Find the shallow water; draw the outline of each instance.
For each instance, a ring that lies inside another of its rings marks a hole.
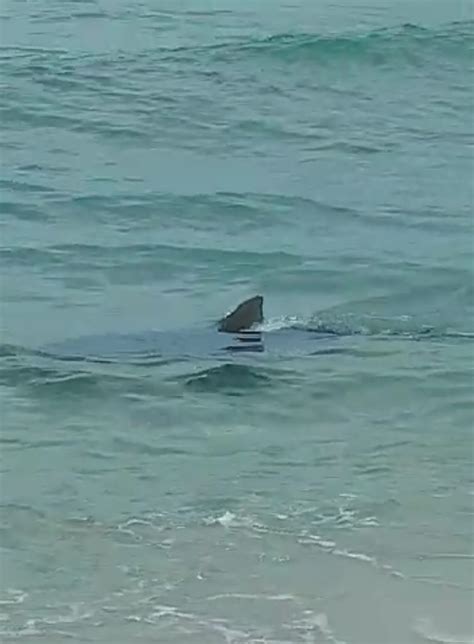
[[[472,170],[472,5],[467,2],[293,2],[169,2],[77,1],[22,3],[6,0],[1,5],[2,117],[1,241],[2,287],[0,372],[2,476],[0,634],[2,641],[103,642],[390,644],[473,641],[472,493],[473,359]],[[265,333],[288,329],[332,334],[313,353],[300,342],[284,351],[221,357],[207,355],[171,358],[146,349],[137,360],[69,361],[42,352],[47,344],[91,334],[138,334],[184,328],[197,333],[246,296],[265,294]]]

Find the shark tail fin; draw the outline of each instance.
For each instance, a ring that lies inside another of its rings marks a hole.
[[[218,326],[219,331],[233,333],[248,329],[257,324],[263,322],[263,296],[257,295],[239,304],[234,310],[219,321]]]

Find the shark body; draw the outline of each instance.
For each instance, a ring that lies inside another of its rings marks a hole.
[[[315,340],[319,342],[325,338],[334,338],[334,334],[314,332],[290,328],[286,328],[270,331],[259,330],[257,326],[263,322],[263,296],[255,296],[241,303],[230,313],[224,317],[214,327],[192,330],[154,331],[132,334],[110,334],[82,337],[50,345],[43,351],[58,358],[69,360],[130,361],[150,358],[217,358],[239,353],[266,353],[285,355],[292,353],[307,353],[318,352],[314,345]]]

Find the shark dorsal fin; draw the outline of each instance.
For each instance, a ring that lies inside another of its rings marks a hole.
[[[218,327],[219,331],[232,333],[251,328],[255,324],[263,322],[263,296],[257,295],[239,304],[234,310],[219,321]]]

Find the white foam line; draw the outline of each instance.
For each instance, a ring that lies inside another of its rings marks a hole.
[[[19,604],[23,603],[28,596],[28,593],[20,590],[12,589],[7,589],[7,595],[10,595],[11,599],[0,599],[0,605],[6,605]]]
[[[121,524],[119,526],[120,529],[127,528],[134,525],[142,525],[149,526],[153,527],[153,525],[150,521],[144,520],[142,519],[132,518]]]
[[[52,631],[55,635],[59,635],[62,637],[66,637],[70,639],[74,639],[76,636],[76,634],[68,631],[58,630]]]
[[[335,549],[331,552],[336,555],[341,556],[348,558],[355,559],[376,565],[377,565],[377,561],[374,557],[361,553],[352,552],[345,549]]]
[[[326,614],[322,613],[319,613],[315,615],[310,612],[312,611],[305,611],[309,616],[305,618],[300,622],[295,624],[300,628],[302,627],[307,629],[305,640],[310,644],[316,644],[316,641],[312,633],[316,628],[320,634],[324,636],[327,641],[333,644],[346,644],[345,641],[337,639],[330,625]]]
[[[325,540],[316,535],[308,534],[304,534],[306,535],[301,535],[298,539],[299,543],[306,544],[313,544],[325,549],[332,550],[337,544],[333,541]]]
[[[30,621],[34,626],[43,624],[52,625],[64,623],[74,623],[88,619],[94,615],[93,610],[84,610],[84,607],[80,604],[73,604],[70,606],[71,612],[67,615],[58,615],[54,617],[37,618]]]
[[[250,526],[241,524],[237,527],[250,527],[252,532],[278,535],[287,537],[296,538],[297,543],[304,545],[313,545],[321,548],[324,552],[335,555],[365,562],[378,569],[386,571],[392,576],[402,579],[406,579],[405,575],[398,571],[388,564],[382,564],[374,557],[363,553],[353,552],[347,549],[337,548],[336,542],[324,539],[322,539],[319,535],[309,534],[305,531],[298,533],[292,532],[291,530],[271,529],[263,524],[253,522]],[[235,517],[232,513],[225,513],[224,518],[227,520],[223,523],[227,525],[228,521],[232,522]],[[348,513],[341,507],[339,512],[346,517]],[[466,556],[471,557],[470,555],[460,555],[461,557]],[[217,522],[222,522],[218,518]]]
[[[39,630],[33,627],[27,622],[24,628],[15,631],[9,630],[0,631],[0,639],[2,636],[11,639],[22,639],[26,636],[39,635],[43,634]]]
[[[121,524],[116,529],[116,531],[122,534],[130,536],[136,541],[142,541],[143,537],[142,536],[137,534],[132,530],[124,528]]]
[[[376,568],[386,571],[392,576],[402,579],[406,579],[405,575],[398,571],[388,564],[381,564],[375,557],[362,553],[353,552],[346,549],[337,548],[335,542],[321,539],[318,535],[305,534],[298,538],[298,543],[305,545],[314,545],[319,547],[328,553],[338,556],[362,561],[370,564]]]
[[[472,592],[473,588],[470,586],[466,586],[453,582],[449,582],[442,579],[437,579],[428,577],[420,576],[412,576],[411,579],[412,581],[419,582],[424,584],[436,586],[440,586],[444,588],[454,588],[460,590]]]
[[[207,597],[207,601],[215,601],[215,600],[232,598],[237,599],[259,600],[274,601],[296,601],[295,597],[291,595],[287,594],[275,595],[262,595],[247,593],[223,593]]]
[[[420,558],[427,559],[450,559],[469,560],[474,559],[474,554],[470,553],[434,553],[432,554],[422,554]]]
[[[230,628],[214,620],[208,621],[201,619],[196,614],[181,612],[175,607],[171,606],[157,605],[154,612],[144,619],[145,622],[155,624],[157,619],[166,616],[172,616],[176,618],[181,618],[192,622],[199,626],[209,629],[210,628],[219,633],[222,634],[227,644],[235,644],[237,639],[241,639],[243,641],[248,641],[248,633]]]
[[[439,644],[474,644],[474,639],[470,636],[454,636],[450,634],[436,632],[430,619],[419,619],[413,629],[415,633],[427,641]]]

